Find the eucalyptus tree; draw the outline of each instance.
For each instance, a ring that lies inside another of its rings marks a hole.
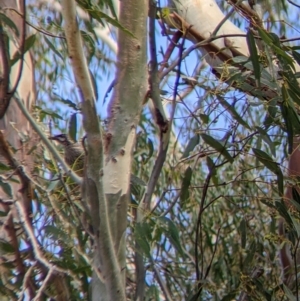
[[[17,120],[9,123],[12,129],[6,131],[26,143],[26,157],[21,156],[23,148],[0,136],[1,154],[3,219],[2,227],[9,235],[3,235],[1,246],[1,294],[11,299],[56,300],[188,300],[279,299],[298,298],[297,256],[299,237],[297,175],[297,141],[294,137],[299,132],[298,103],[299,88],[297,77],[298,48],[281,35],[293,34],[289,26],[297,27],[286,3],[219,2],[222,11],[214,0],[175,1],[166,3],[131,0],[127,2],[64,0],[32,2],[13,7],[2,2],[0,19],[3,33],[1,37],[2,61],[1,77],[6,80],[6,94],[14,92],[3,118],[9,120],[11,105],[18,106],[19,113],[13,113]],[[84,176],[80,177],[67,165],[55,145],[46,136],[66,132],[74,141],[79,139],[85,158]],[[35,70],[35,88],[37,95],[13,89],[13,69],[23,64],[23,70],[18,89],[32,87],[34,80],[28,72]],[[26,17],[20,26],[10,13]],[[285,269],[284,278],[278,254],[280,248]],[[280,229],[286,232],[278,232],[277,221],[281,217]],[[290,188],[284,198],[284,189],[288,184]],[[286,163],[292,152],[289,169]],[[23,119],[25,127],[18,124]],[[34,161],[34,168],[27,168]]]

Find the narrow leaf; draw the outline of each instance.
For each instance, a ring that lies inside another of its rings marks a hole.
[[[292,187],[292,195],[294,200],[300,205],[300,196],[296,188],[294,187]]]
[[[147,185],[142,179],[138,177],[133,174],[131,174],[130,177],[130,183],[133,184],[139,185],[142,186],[147,186]]]
[[[197,145],[199,144],[200,138],[199,134],[197,134],[193,136],[189,141],[185,149],[181,158],[182,159],[183,159],[189,156],[190,152],[192,152]]]
[[[149,137],[147,141],[148,150],[148,154],[147,159],[146,157],[143,163],[145,164],[149,161],[152,156],[154,152],[154,148],[152,140]]]
[[[49,237],[53,238],[57,240],[58,239],[67,239],[67,235],[66,234],[63,230],[63,229],[57,227],[52,225],[47,225],[42,229],[44,230],[46,235]]]
[[[224,296],[221,300],[222,301],[230,301],[235,300],[235,298],[237,294],[237,292],[235,291],[233,291],[229,293]]]
[[[64,104],[77,111],[78,111],[78,109],[76,103],[72,102],[71,100],[62,98],[56,94],[55,93],[56,99],[56,100]]]
[[[289,297],[287,298],[291,301],[295,301],[297,300],[295,296],[291,290],[284,284],[283,283],[283,287],[286,297]]]
[[[141,222],[143,223],[137,223],[135,227],[135,233],[134,231],[136,241],[141,251],[148,257],[150,256],[150,245],[148,241],[151,236],[151,230],[149,224],[145,222]]]
[[[134,37],[134,35],[127,29],[123,26],[121,24],[118,20],[113,18],[101,11],[94,8],[92,9],[87,9],[87,11],[91,17],[97,20],[102,23],[104,18],[108,23],[109,23],[119,29],[131,36]]]
[[[300,204],[294,200],[292,199],[290,199],[289,202],[291,202],[291,203],[300,213]]]
[[[50,109],[45,109],[45,110],[38,106],[35,106],[34,108],[39,110],[39,112],[41,119],[44,119],[44,116],[51,116],[52,118],[56,118],[62,120],[64,119],[61,116]]]
[[[0,170],[2,171],[6,171],[11,170],[11,167],[6,165],[1,162],[0,163]]]
[[[175,248],[178,252],[180,252],[182,256],[185,256],[185,254],[182,248],[182,246],[179,237],[179,233],[177,228],[173,221],[168,218],[164,217],[163,217],[159,219],[167,226],[165,234],[169,239],[171,243]]]
[[[9,243],[3,240],[0,240],[0,248],[2,255],[4,255],[10,253],[15,253],[16,251],[12,244]]]
[[[32,35],[27,38],[26,38],[24,46],[24,54],[32,47],[36,39],[36,34]],[[10,61],[10,65],[13,66],[21,57],[21,55],[18,49],[14,54],[12,60]]]
[[[279,168],[277,163],[273,161],[273,160],[268,154],[263,151],[259,149],[253,148],[253,152],[257,159],[266,167],[274,173],[276,174],[277,173]]]
[[[215,185],[217,186],[219,182],[218,179],[216,170],[215,165],[212,159],[211,159],[208,155],[206,160],[208,168],[211,174],[212,179],[214,184]]]
[[[236,121],[247,128],[248,129],[250,129],[250,127],[246,121],[240,116],[233,106],[228,103],[223,97],[217,96],[219,97],[217,97],[220,103]]]
[[[212,147],[224,156],[228,161],[232,163],[234,161],[232,157],[230,155],[226,149],[224,145],[223,145],[218,141],[212,137],[206,134],[201,134],[202,139],[209,145]]]
[[[274,162],[272,158],[266,153],[263,151],[259,149],[252,148],[254,154],[258,160],[260,162],[267,168],[271,171],[277,175],[277,179],[278,189],[280,195],[283,195],[283,189],[284,191],[283,184],[283,175],[278,163]]]
[[[266,30],[259,28],[257,28],[258,31],[260,36],[262,39],[266,44],[271,45],[272,43],[272,39],[268,33],[267,34]]]
[[[247,254],[243,263],[243,267],[248,268],[250,266],[252,266],[252,262],[256,253],[256,250],[257,246],[255,240],[253,240],[250,245],[251,246],[247,248]]]
[[[201,120],[204,124],[208,124],[209,122],[209,116],[206,114],[200,113],[199,116]]]
[[[288,153],[291,154],[293,150],[293,145],[294,129],[292,124],[292,120],[291,116],[292,114],[291,109],[288,105],[288,97],[286,91],[286,90],[283,85],[282,90],[282,97],[284,101],[280,106],[283,118],[284,119],[288,137]]]
[[[290,227],[294,229],[293,222],[286,206],[283,202],[275,201],[275,206],[280,215],[281,215]]]
[[[250,54],[250,58],[252,62],[254,70],[254,74],[258,88],[260,85],[260,68],[259,59],[257,51],[257,48],[254,37],[250,29],[249,29],[246,36],[248,47]]]
[[[241,241],[241,246],[244,250],[246,246],[247,230],[247,225],[245,219],[242,219],[241,223],[240,221],[239,231],[240,229]]]
[[[9,18],[4,14],[2,13],[0,13],[0,21],[4,23],[4,24],[12,29],[15,33],[17,37],[19,36],[19,32],[17,27],[15,23]]]
[[[264,129],[260,127],[256,127],[261,137],[265,142],[266,143],[267,143],[273,156],[275,156],[276,155],[275,146],[271,139],[270,138],[268,134]]]
[[[60,52],[56,49],[58,48],[54,46],[48,38],[44,35],[43,37],[44,37],[46,43],[53,52],[60,58],[61,58],[62,61],[64,61],[64,59]]]
[[[1,180],[0,181],[0,186],[6,194],[10,197],[12,197],[12,190],[11,186],[7,183],[6,183]]]
[[[267,114],[266,115],[263,123],[266,129],[267,130],[270,126],[274,124],[276,116],[278,111],[277,106],[277,100],[275,99],[273,99],[269,101],[268,104]]]
[[[180,196],[181,204],[183,204],[188,200],[189,196],[189,187],[190,187],[193,170],[190,166],[185,170],[185,171],[183,179],[182,178],[181,191]]]
[[[292,55],[298,64],[300,65],[300,54],[298,52],[294,51],[292,51]]]
[[[72,114],[69,122],[68,133],[70,137],[73,141],[77,141],[77,113],[73,113],[75,114]]]

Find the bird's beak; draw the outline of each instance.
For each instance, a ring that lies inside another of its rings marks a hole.
[[[47,138],[50,140],[57,140],[56,137],[50,136]]]

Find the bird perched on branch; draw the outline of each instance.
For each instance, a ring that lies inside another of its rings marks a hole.
[[[82,177],[84,172],[84,159],[85,153],[83,147],[80,143],[71,141],[69,137],[65,134],[60,134],[48,138],[52,140],[56,141],[63,146],[64,150],[64,157],[65,161],[78,175]]]

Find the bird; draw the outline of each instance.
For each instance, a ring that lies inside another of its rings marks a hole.
[[[60,135],[50,136],[49,139],[52,140],[57,141],[59,144],[63,146],[64,150],[64,158],[66,163],[75,171],[77,175],[83,177],[84,169],[84,164],[85,152],[83,147],[80,143],[72,141],[66,134],[58,134]]]

